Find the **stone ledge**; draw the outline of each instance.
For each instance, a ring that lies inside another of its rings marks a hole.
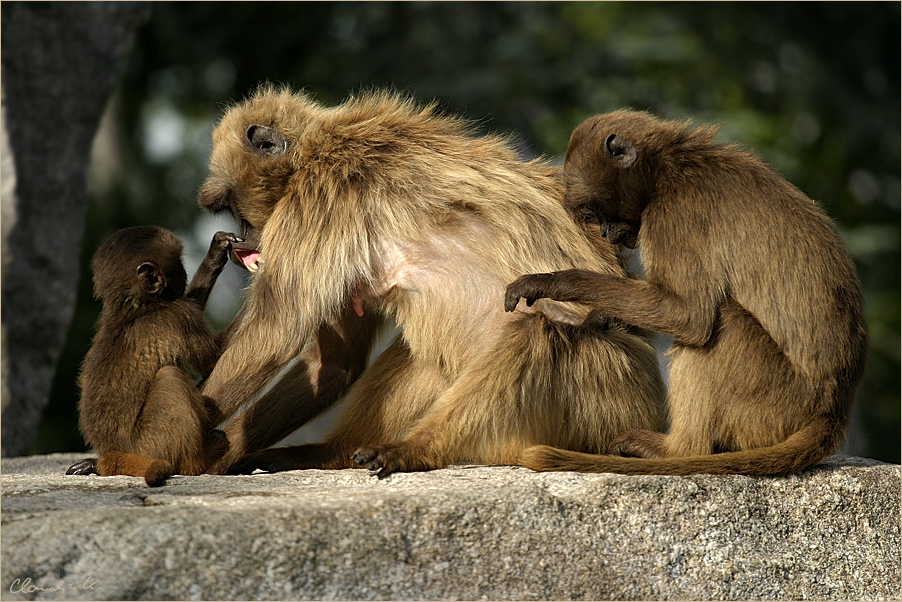
[[[163,488],[149,489],[140,478],[64,476],[65,468],[83,455],[61,454],[2,460],[2,599],[157,599],[348,599],[592,599],[596,600],[659,599],[894,599],[902,590],[900,560],[900,466],[838,455],[804,474],[784,478],[623,476],[608,474],[535,473],[519,467],[459,467],[427,473],[399,474],[380,482],[361,470],[288,472],[274,475],[175,477]],[[40,588],[66,587],[66,591],[21,591],[24,580]]]

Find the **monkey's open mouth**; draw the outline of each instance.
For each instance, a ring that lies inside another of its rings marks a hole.
[[[233,242],[231,250],[231,258],[233,262],[253,273],[257,272],[262,262],[261,253],[255,247],[255,245],[248,245],[246,240],[241,242]]]
[[[239,224],[239,236],[240,240],[232,243],[230,257],[235,264],[248,270],[253,273],[257,272],[263,261],[259,248],[259,240],[256,231],[242,220],[238,220]]]

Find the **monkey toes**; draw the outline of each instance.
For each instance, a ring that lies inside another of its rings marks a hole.
[[[87,458],[70,466],[65,473],[67,475],[84,475],[97,474],[97,458]]]
[[[410,472],[431,470],[439,467],[431,465],[420,453],[410,446],[403,444],[393,444],[359,448],[350,458],[359,466],[364,467],[375,473],[378,478],[382,479],[396,472]]]
[[[616,455],[643,458],[659,458],[664,456],[663,448],[664,434],[638,429],[633,429],[622,434],[613,440],[610,445],[610,453]]]

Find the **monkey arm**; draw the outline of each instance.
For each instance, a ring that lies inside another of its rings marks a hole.
[[[236,331],[203,387],[203,393],[212,399],[224,417],[230,417],[243,403],[254,400],[262,389],[277,375],[281,368],[299,354],[306,341],[283,328],[279,316],[274,313],[256,311],[250,306],[245,319]]]
[[[505,310],[509,312],[514,310],[522,297],[530,307],[538,298],[548,298],[556,300],[583,303],[604,314],[619,319],[643,329],[671,334],[678,343],[694,346],[702,346],[710,339],[714,327],[717,303],[681,296],[654,283],[577,269],[552,273],[523,275],[508,286],[505,299]]]
[[[231,243],[237,240],[233,234],[220,231],[215,234],[207,254],[196,271],[185,293],[185,298],[195,301],[203,310],[206,304],[212,289],[227,262]]]
[[[348,213],[338,229],[333,225],[336,219],[330,210],[334,206],[357,207],[357,201],[353,199],[330,203],[318,198],[319,188],[313,187],[308,190],[291,192],[278,202],[262,234],[261,247],[264,251],[264,263],[251,288],[243,318],[204,387],[204,393],[212,398],[225,416],[231,416],[243,403],[253,400],[284,366],[297,356],[325,323],[333,323],[349,305],[349,291],[354,281],[369,270],[367,251],[366,223],[362,216]]]
[[[325,410],[341,397],[364,370],[370,343],[381,321],[374,313],[360,318],[348,307],[337,322],[323,325],[316,336],[314,344],[308,345],[297,361],[275,385],[245,411],[234,418],[224,428],[229,444],[229,451],[208,472],[221,474],[246,454],[271,446]]]

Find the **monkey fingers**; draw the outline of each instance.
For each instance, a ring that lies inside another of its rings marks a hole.
[[[407,444],[400,443],[359,448],[350,458],[359,466],[365,466],[369,470],[376,473],[377,478],[382,479],[396,472],[412,472],[433,470],[440,467],[428,461],[420,449]]]
[[[87,458],[70,466],[65,473],[67,475],[84,475],[97,474],[97,458]]]
[[[521,276],[507,287],[505,299],[505,311],[511,312],[515,309],[519,302],[520,298],[525,299],[527,306],[531,307],[536,300],[548,296],[547,291],[549,284],[555,279],[556,273],[543,273],[541,274],[533,274]]]
[[[230,251],[233,244],[243,242],[235,234],[218,230],[214,235],[206,258],[217,268],[224,267],[228,260]]]
[[[515,309],[521,297],[526,299],[527,306],[531,306],[537,299],[544,298],[565,302],[572,302],[591,303],[597,300],[598,292],[613,277],[582,269],[570,269],[551,273],[531,274],[522,276],[508,285],[505,298],[505,310],[509,312]],[[626,280],[616,276],[615,280]]]

